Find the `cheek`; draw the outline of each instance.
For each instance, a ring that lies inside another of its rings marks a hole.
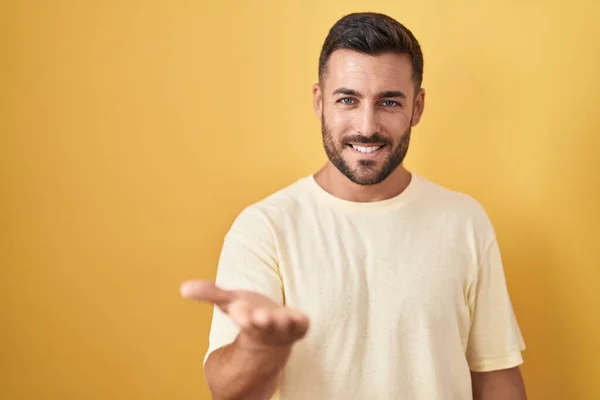
[[[326,116],[325,122],[331,133],[333,137],[337,138],[352,132],[351,129],[352,125],[349,113],[339,113],[333,112]]]
[[[409,128],[410,124],[410,117],[403,114],[397,114],[395,115],[387,115],[380,119],[381,130],[396,139],[403,135],[405,131]]]

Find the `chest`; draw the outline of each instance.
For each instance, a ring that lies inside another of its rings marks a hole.
[[[466,298],[470,261],[461,239],[456,233],[436,224],[416,224],[406,219],[342,218],[328,219],[324,216],[310,224],[289,230],[285,240],[280,243],[280,266],[287,303],[306,312],[317,325],[331,327],[333,323],[342,331],[385,326],[400,335],[408,322],[432,326],[439,324],[446,326],[454,321],[468,317]]]

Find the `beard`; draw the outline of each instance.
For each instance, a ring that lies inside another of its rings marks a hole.
[[[409,147],[412,123],[412,117],[408,128],[400,138],[397,144],[393,147],[379,168],[376,161],[367,159],[358,161],[358,166],[354,168],[346,161],[342,155],[343,151],[347,149],[350,143],[371,144],[380,144],[390,147],[394,144],[389,140],[378,133],[376,133],[368,137],[360,135],[351,135],[343,137],[338,141],[335,141],[329,128],[322,117],[321,125],[324,147],[328,158],[333,165],[344,175],[354,183],[364,186],[373,185],[377,184],[383,181],[402,164],[406,156]]]

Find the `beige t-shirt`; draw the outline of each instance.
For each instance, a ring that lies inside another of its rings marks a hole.
[[[466,400],[472,398],[470,371],[487,371],[512,367],[522,364],[521,352],[525,347],[507,290],[501,257],[493,228],[484,209],[471,197],[444,188],[414,173],[411,182],[401,194],[389,200],[367,203],[350,202],[334,197],[319,186],[312,175],[300,179],[241,212],[226,235],[219,263],[216,281],[221,287],[252,290],[267,295],[275,301],[304,311],[310,319],[310,329],[305,338],[296,344],[281,377],[279,400],[340,400],[389,399]],[[233,341],[239,329],[215,307],[206,357],[214,350]]]

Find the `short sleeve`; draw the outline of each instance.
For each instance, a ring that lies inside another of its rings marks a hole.
[[[472,315],[472,321],[466,353],[470,369],[475,372],[483,372],[511,368],[522,364],[523,360],[521,352],[526,348],[511,302],[508,291],[500,252],[497,240],[494,239],[487,249],[480,263],[477,277],[469,293],[469,299]]]
[[[238,216],[225,236],[219,259],[215,281],[217,285],[225,289],[234,290],[247,290],[257,292],[270,298],[278,304],[283,304],[283,286],[278,267],[278,260],[274,236],[266,218],[258,211],[248,207]],[[239,332],[238,326],[225,314],[218,307],[214,306],[209,336],[209,345],[204,360],[215,350],[233,342]]]

